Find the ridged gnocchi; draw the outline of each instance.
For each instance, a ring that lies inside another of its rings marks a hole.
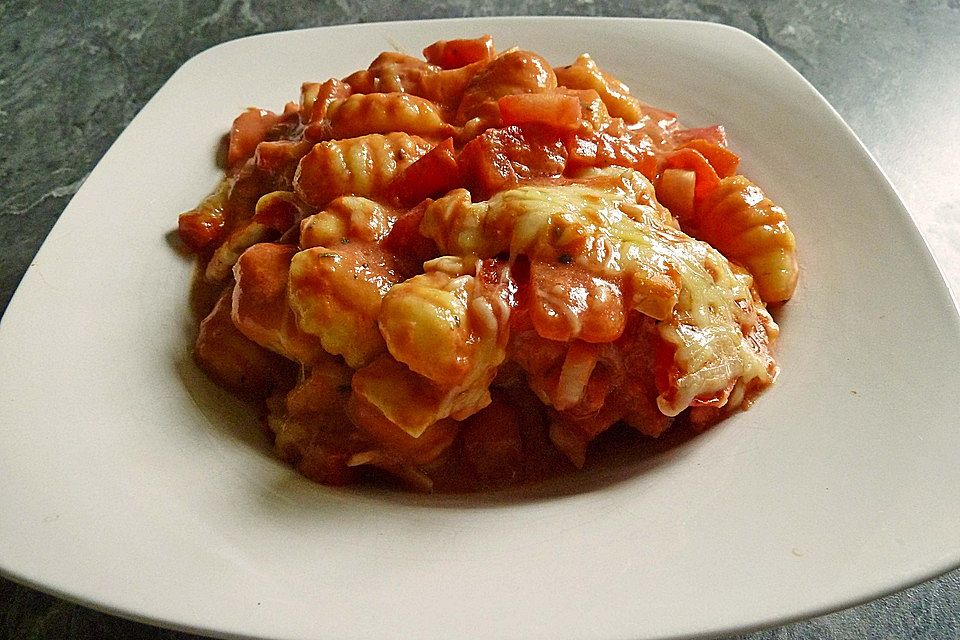
[[[370,134],[348,139],[319,142],[300,160],[294,180],[294,188],[298,196],[309,205],[323,206],[335,198],[349,195],[367,197],[378,195],[405,169],[430,150],[432,145],[422,138],[404,133]]]
[[[403,132],[419,136],[442,136],[452,134],[453,128],[443,120],[440,110],[429,100],[404,93],[395,92],[389,93],[354,94],[342,100],[332,102],[328,107],[329,135],[334,138],[351,138],[373,133]]]
[[[732,260],[744,265],[753,276],[755,285],[762,299],[771,304],[785,301],[791,298],[795,289],[799,273],[796,252],[796,239],[787,224],[786,212],[763,194],[759,188],[742,175],[735,175],[723,179],[703,203],[695,221],[699,237],[710,243]]]
[[[387,475],[413,490],[471,491],[536,481],[588,464],[593,440],[606,431],[656,438],[678,421],[702,428],[751,403],[779,374],[773,350],[780,329],[767,307],[791,298],[798,278],[797,243],[784,212],[744,175],[721,127],[684,128],[673,113],[650,107],[585,53],[562,67],[521,48],[498,53],[490,37],[433,42],[420,57],[384,51],[368,67],[342,78],[303,82],[297,99],[278,113],[250,108],[231,127],[226,174],[215,192],[179,219],[180,237],[200,258],[203,277],[195,297],[203,310],[194,355],[202,368],[227,387],[259,399],[278,456],[318,483],[344,484]]]
[[[299,328],[307,334],[318,337],[325,350],[334,355],[342,356],[348,365],[355,368],[366,364],[382,352],[385,345],[377,326],[377,320],[383,297],[400,278],[393,267],[392,258],[374,245],[350,244],[331,249],[322,246],[309,248],[294,254],[290,265],[288,298]]]

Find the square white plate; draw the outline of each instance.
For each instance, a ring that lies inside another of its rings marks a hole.
[[[118,614],[202,633],[277,638],[659,638],[711,634],[768,625],[853,604],[941,573],[960,563],[956,397],[960,384],[960,321],[945,284],[900,199],[858,140],[818,93],[770,49],[743,32],[714,24],[617,19],[506,18],[344,26],[258,36],[220,45],[190,60],[170,79],[117,140],[66,209],[24,279],[0,325],[0,571],[16,580]],[[798,295],[779,312],[781,380],[747,412],[658,455],[582,476],[583,488],[471,498],[417,496],[313,485],[273,458],[254,418],[199,373],[189,357],[191,264],[167,242],[178,213],[191,207],[217,183],[216,145],[237,112],[250,105],[276,109],[296,96],[301,81],[347,75],[387,48],[416,53],[433,40],[491,33],[501,50],[518,44],[564,65],[586,50],[649,103],[679,112],[689,126],[723,123],[747,173],[790,213],[803,267]]]

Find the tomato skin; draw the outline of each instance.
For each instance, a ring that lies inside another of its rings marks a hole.
[[[474,39],[459,39],[438,41],[425,48],[422,53],[424,57],[429,63],[437,65],[444,69],[453,69],[463,67],[475,62],[492,60],[495,55],[492,36],[485,35]]]
[[[581,121],[580,117],[581,113],[580,101],[577,97],[556,93],[531,93],[527,94],[511,94],[499,98],[498,105],[502,122],[505,126],[530,123],[538,123],[552,126],[560,129],[573,130],[579,127]]]
[[[460,172],[452,138],[448,138],[439,144],[404,170],[394,181],[389,188],[393,196],[403,205],[412,206],[427,198],[441,195],[461,185]]]
[[[736,174],[740,160],[739,156],[723,146],[702,138],[697,138],[683,144],[680,148],[687,148],[695,150],[705,157],[721,179]]]

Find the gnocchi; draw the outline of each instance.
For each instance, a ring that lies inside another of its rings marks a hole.
[[[535,481],[588,464],[591,442],[610,429],[655,438],[680,420],[701,429],[750,404],[779,374],[773,349],[780,330],[769,309],[792,298],[798,279],[797,242],[784,211],[745,176],[721,126],[685,128],[675,114],[647,105],[586,53],[557,68],[535,52],[513,48],[498,54],[490,37],[434,42],[419,57],[388,51],[348,77],[302,83],[298,99],[277,112],[250,108],[239,115],[231,129],[225,176],[213,194],[179,218],[179,237],[199,257],[201,283],[209,292],[194,352],[200,366],[224,385],[259,401],[278,456],[317,482],[335,485],[388,477],[413,490],[471,491]]]

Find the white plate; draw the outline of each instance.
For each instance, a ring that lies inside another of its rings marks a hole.
[[[711,24],[615,19],[508,19],[347,26],[259,36],[220,45],[192,59],[172,77],[122,134],[71,202],[28,271],[0,326],[0,568],[15,580],[121,615],[203,633],[278,638],[416,637],[421,638],[661,638],[725,632],[771,624],[856,603],[941,573],[960,563],[956,397],[960,384],[960,322],[945,284],[901,201],[857,139],[819,94],[771,50],[743,32]],[[586,50],[652,104],[679,111],[690,126],[723,122],[747,172],[791,213],[804,267],[799,292],[780,314],[782,378],[752,409],[669,451],[583,475],[583,490],[562,485],[537,493],[458,499],[314,486],[274,459],[254,420],[199,373],[189,358],[187,293],[192,265],[167,243],[178,213],[196,203],[216,183],[215,148],[234,115],[249,104],[278,109],[296,95],[301,81],[344,75],[394,46],[414,53],[435,39],[474,35],[492,32],[499,47],[531,47],[561,65]]]

